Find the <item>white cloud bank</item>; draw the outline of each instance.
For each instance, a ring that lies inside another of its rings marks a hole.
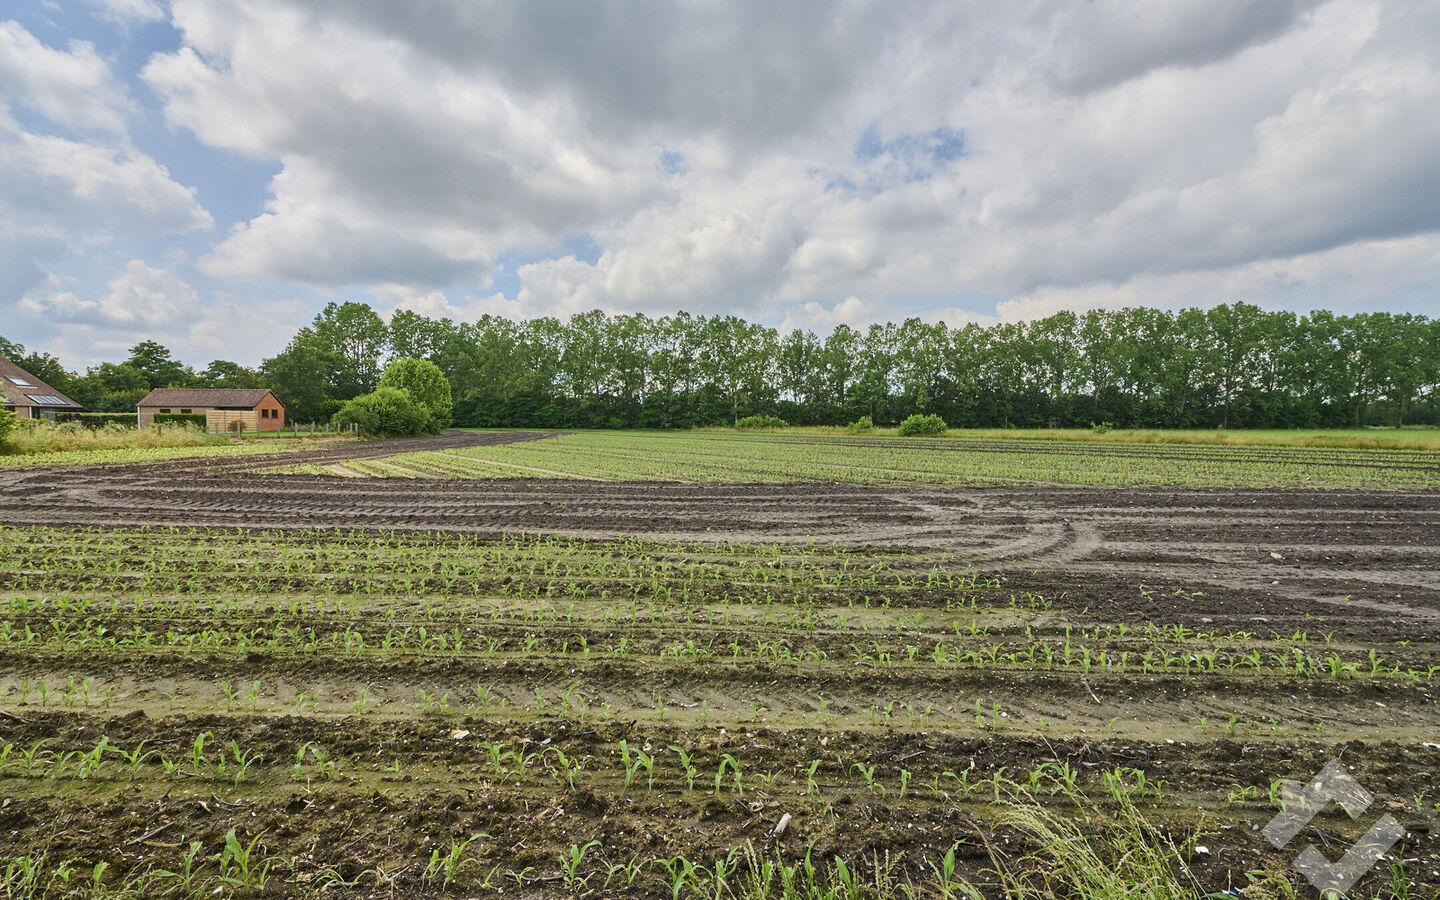
[[[133,146],[126,127],[132,104],[91,44],[77,41],[64,50],[45,45],[14,21],[0,22],[0,303],[14,303],[45,280],[38,261],[54,261],[110,239],[110,235],[183,232],[209,228],[214,222],[190,189],[176,182],[165,167]],[[23,110],[28,122],[22,126],[19,112]]]
[[[955,322],[1035,315],[1063,307],[1202,304],[1241,299],[1301,308],[1406,305],[1436,288],[1440,204],[1440,6],[1418,0],[1221,0],[899,4],[875,0],[796,4],[642,5],[625,2],[476,4],[460,0],[173,0],[168,9],[181,46],[149,58],[140,77],[161,100],[167,122],[210,147],[281,164],[261,213],[227,228],[197,266],[241,293],[247,281],[299,283],[331,292],[358,286],[390,305],[446,314],[562,315],[584,309],[725,312],[818,329],[911,313],[903,298],[934,298],[926,317]],[[30,152],[34,140],[12,124],[0,132],[0,164],[41,172],[41,158],[75,157],[83,179],[48,173],[62,193],[172,229],[205,228],[209,215],[154,161],[125,149],[122,139]],[[11,96],[57,121],[119,131],[126,102],[85,44],[57,51],[10,27],[0,56],[41,62],[51,74]],[[501,255],[542,256],[581,234],[600,248],[593,261],[564,255],[519,265],[514,296],[496,294],[490,280]],[[155,17],[151,0],[125,0],[132,20]],[[974,311],[952,298],[1002,297]]]

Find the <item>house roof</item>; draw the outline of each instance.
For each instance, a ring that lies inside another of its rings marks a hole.
[[[80,405],[4,357],[0,355],[0,392],[5,406],[72,409],[81,409]]]
[[[264,389],[155,389],[140,400],[137,407],[168,407],[231,409],[254,409],[271,391]]]

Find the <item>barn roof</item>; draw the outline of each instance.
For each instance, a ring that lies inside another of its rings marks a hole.
[[[154,389],[138,402],[137,407],[168,407],[236,409],[254,409],[271,391],[264,389]]]
[[[80,409],[80,405],[1,355],[0,357],[0,393],[6,406],[21,407],[57,408]]]

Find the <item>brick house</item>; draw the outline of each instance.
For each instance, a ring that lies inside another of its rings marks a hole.
[[[0,355],[0,396],[4,409],[13,412],[21,419],[45,419],[54,420],[58,411],[80,411],[81,406],[9,360]]]
[[[284,426],[285,408],[270,390],[260,389],[167,389],[154,389],[137,403],[138,424],[141,428],[153,425],[157,414],[202,414],[206,416],[206,431],[220,432],[241,430],[251,432],[279,432]]]

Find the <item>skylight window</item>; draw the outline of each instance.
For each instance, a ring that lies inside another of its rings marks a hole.
[[[34,386],[32,383],[22,378],[11,376],[7,379],[16,385],[24,387],[29,387]]]
[[[32,401],[37,404],[44,405],[67,405],[65,400],[57,395],[49,394],[27,394],[26,396]]]

